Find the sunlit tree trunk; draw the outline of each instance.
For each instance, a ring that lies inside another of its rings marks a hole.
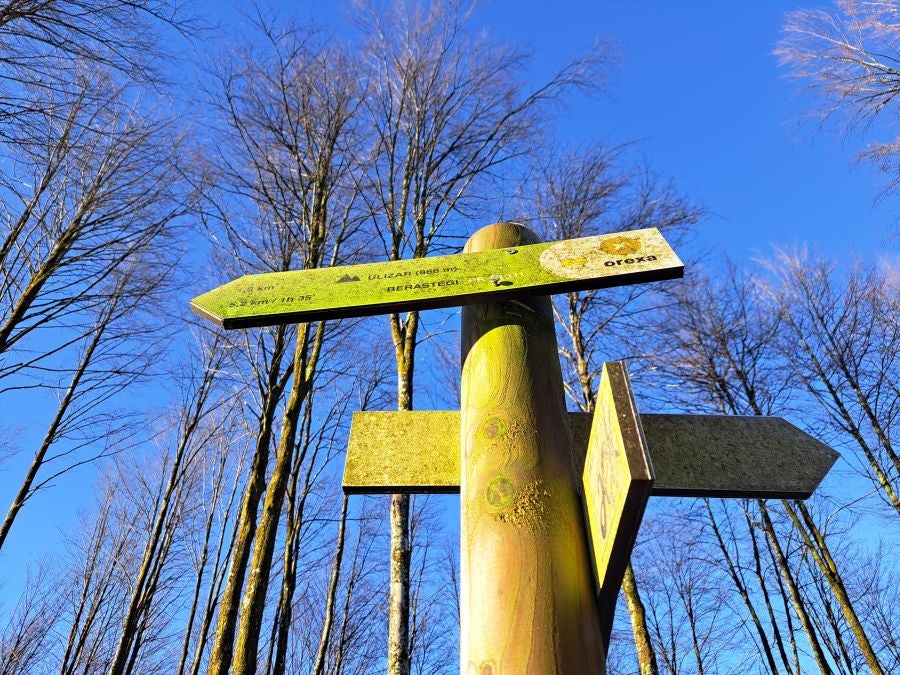
[[[174,532],[181,507],[177,501],[183,493],[186,476],[190,464],[196,455],[207,444],[209,432],[202,429],[201,424],[209,412],[209,407],[215,403],[215,376],[222,361],[222,356],[219,352],[220,343],[216,340],[207,346],[208,362],[201,364],[199,382],[193,383],[194,389],[186,403],[167,481],[156,508],[151,530],[145,543],[142,561],[135,575],[118,642],[109,670],[110,675],[119,675],[133,669],[128,667],[129,659],[133,665],[137,656],[142,632],[139,627],[155,601],[158,577],[174,538]]]
[[[330,638],[334,622],[335,606],[344,548],[345,528],[347,519],[348,499],[346,494],[343,498],[339,523],[331,578],[328,587],[323,627],[315,662],[312,669],[313,675],[323,675],[326,662],[326,656],[329,646]],[[276,668],[276,672],[282,672]]]
[[[277,406],[292,370],[281,371],[285,347],[285,328],[281,326],[275,329],[274,347],[265,380],[264,396],[248,480],[244,492],[239,513],[236,520],[234,541],[231,550],[229,572],[219,603],[219,614],[208,669],[209,675],[227,675],[231,665],[235,632],[242,589],[256,529],[258,505],[265,488],[265,480]]]
[[[275,544],[275,539],[284,503],[285,494],[293,462],[300,411],[309,393],[324,339],[325,323],[318,323],[308,345],[309,323],[298,327],[297,347],[294,356],[293,386],[285,407],[280,439],[271,476],[270,476],[255,538],[249,576],[243,598],[233,666],[236,674],[251,674],[256,672],[258,645]]]
[[[820,571],[827,582],[871,672],[879,675],[885,672],[873,647],[866,631],[859,618],[847,591],[837,565],[831,554],[825,537],[814,521],[805,504],[798,502],[783,502],[784,507],[796,529],[800,534]]]

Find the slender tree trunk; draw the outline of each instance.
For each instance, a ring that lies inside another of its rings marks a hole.
[[[410,564],[411,554],[409,540],[409,518],[410,496],[406,494],[394,494],[392,498],[390,508],[391,540],[390,575],[389,619],[388,675],[409,675],[411,657],[409,647],[409,618]]]
[[[791,654],[793,666],[793,671],[799,675],[801,673],[799,652],[796,639],[794,634],[793,621],[790,608],[790,595],[785,589],[784,584],[783,575],[776,573],[774,576],[779,588],[779,594],[782,600],[782,605],[787,626],[787,633],[791,648]],[[773,569],[778,569],[778,565],[774,551],[771,545],[767,546],[771,564]],[[785,668],[790,671],[790,667]]]
[[[197,571],[182,647],[178,668],[177,675],[182,675],[187,667],[187,662],[192,634],[198,611],[206,566],[209,554],[211,536],[215,518],[215,511],[218,506],[222,494],[227,458],[227,452],[222,448],[215,478],[214,488],[209,503],[205,505],[208,510],[204,526],[203,541],[202,548],[197,563]]]
[[[209,547],[209,541],[212,519],[212,514],[210,514],[207,519],[206,529],[204,535],[204,541],[202,550],[197,565],[197,573],[193,591],[182,644],[182,648],[177,671],[177,675],[182,675],[187,665],[187,660],[190,648],[191,636],[198,609],[204,574],[204,570],[207,559]]]
[[[640,671],[641,675],[658,675],[658,669],[655,652],[654,652],[647,623],[645,608],[639,594],[637,584],[630,561],[626,568],[622,586],[631,621]]]
[[[314,462],[309,462],[302,494],[298,499],[299,474],[302,462],[298,460],[294,464],[287,495],[288,509],[286,541],[284,547],[284,556],[282,581],[272,634],[269,659],[270,671],[276,673],[283,673],[287,659],[288,640],[292,617],[292,606],[296,583],[297,565],[302,530],[304,525],[305,502],[311,485]],[[303,427],[301,432],[304,446],[308,446],[311,440],[312,406],[308,404],[304,411]]]
[[[812,573],[814,586],[823,610],[819,615],[819,620],[822,625],[820,629],[823,634],[829,629],[834,638],[833,643],[826,639],[826,644],[839,670],[843,673],[853,673],[858,670],[854,665],[843,636],[846,631],[833,610],[832,604],[835,600],[833,594],[821,574],[817,574],[808,558],[804,561]],[[824,613],[824,619],[820,616]]]
[[[748,611],[771,672],[777,674],[778,670],[768,637],[749,594],[748,590],[733,561],[720,530],[708,499],[704,499],[704,503],[706,507],[708,517],[720,551],[726,563],[729,575],[744,604]]]
[[[853,634],[871,672],[875,675],[882,675],[884,671],[870,642],[868,636],[857,615],[836,564],[831,554],[824,536],[815,523],[803,502],[794,502],[794,507],[786,500],[782,502],[797,530],[803,538],[816,563],[827,582],[839,605],[844,618]]]
[[[222,524],[219,534],[210,582],[206,597],[202,624],[197,645],[195,649],[190,675],[198,675],[212,624],[225,577],[227,562],[232,554],[236,534],[232,528],[227,550],[225,546],[225,542],[227,530],[224,526],[230,516],[235,500],[238,495],[243,457],[241,463],[236,470],[227,506],[222,517]]]
[[[207,675],[227,675],[232,663],[235,631],[240,603],[240,599],[257,524],[257,509],[264,490],[275,414],[280,397],[293,369],[281,373],[281,364],[285,348],[285,326],[278,326],[276,332],[271,361],[267,375],[265,395],[250,473],[236,525],[236,531],[228,576],[219,604],[219,615]]]
[[[101,321],[96,328],[88,345],[83,354],[66,391],[58,405],[57,410],[31,463],[0,527],[0,551],[18,514],[31,494],[31,489],[49,450],[55,441],[74,397],[106,329],[107,325],[105,321]]]
[[[657,638],[659,649],[663,664],[667,673],[671,675],[677,672],[676,662],[677,650],[677,644],[675,640],[672,622],[673,611],[667,596],[667,605],[665,615],[669,622],[669,636],[664,635],[666,627],[662,625],[660,617],[656,606],[651,604],[652,625]],[[667,648],[667,644],[671,646],[671,649]]]
[[[774,640],[777,647],[786,673],[792,674],[792,670],[775,614],[766,580],[763,574],[761,555],[756,533],[751,516],[745,505],[744,510],[745,520],[753,552],[754,572],[767,612]],[[774,658],[770,658],[770,665],[773,675],[778,675],[778,670],[774,662]],[[770,650],[766,655],[771,657]],[[766,639],[766,647],[769,641]],[[777,574],[776,578],[781,579]]]
[[[820,670],[824,674],[830,675],[832,670],[826,659],[814,627],[806,610],[805,602],[801,595],[775,532],[765,501],[758,500],[763,529],[769,540],[785,582],[789,590],[795,611],[800,621],[811,647],[815,661]]]
[[[183,423],[168,479],[157,507],[153,527],[146,542],[141,564],[134,581],[132,593],[127,608],[118,644],[110,666],[109,675],[121,675],[126,671],[132,646],[136,648],[140,635],[137,630],[142,614],[146,614],[155,594],[157,581],[174,536],[173,518],[177,517],[175,513],[180,487],[184,479],[183,470],[189,460],[186,456],[205,411],[206,404],[211,392],[216,367],[210,364],[203,375],[204,379],[194,397],[189,416]],[[219,345],[214,345],[210,348],[215,352]]]
[[[345,649],[348,639],[352,599],[357,577],[357,568],[363,537],[363,529],[360,525],[357,530],[357,537],[346,587],[342,615],[341,625],[335,649],[335,656],[331,671],[337,675],[342,672]]]
[[[410,495],[406,494],[396,494],[391,497],[390,514],[391,536],[390,577],[388,637],[388,675],[409,675],[411,662],[410,628],[409,624],[410,610],[410,565],[411,557],[409,524]],[[404,323],[398,315],[391,315],[391,325],[397,361],[398,389],[398,410],[412,410],[415,355],[418,321],[418,312],[411,312]]]
[[[348,503],[348,496],[344,495],[342,503],[334,562],[327,597],[322,632],[313,671],[313,675],[324,675],[325,661],[330,639],[330,635],[334,620],[334,607],[340,575],[341,564],[343,556]]]
[[[688,623],[690,628],[692,643],[692,649],[697,666],[697,671],[698,675],[704,675],[705,673],[703,657],[696,630],[696,622],[690,593],[688,593],[686,598],[682,596],[688,618]]]
[[[279,445],[255,536],[251,565],[242,602],[233,669],[235,675],[253,675],[256,671],[259,639],[277,532],[284,504],[285,494],[293,463],[300,411],[310,391],[312,375],[324,336],[324,324],[320,323],[317,328],[308,362],[307,355],[309,324],[299,327],[294,361],[293,386],[285,408]]]

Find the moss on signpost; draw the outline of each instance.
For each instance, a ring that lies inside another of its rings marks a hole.
[[[503,673],[603,673],[604,656],[578,489],[574,472],[550,300],[544,297],[465,307],[462,314],[463,356],[461,428],[462,450],[461,513],[461,672],[488,675]],[[498,224],[482,229],[469,240],[467,251],[528,244],[532,233],[514,224]]]

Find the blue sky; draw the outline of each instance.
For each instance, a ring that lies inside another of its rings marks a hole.
[[[807,107],[796,83],[786,80],[772,53],[786,11],[800,7],[826,6],[824,2],[657,0],[616,0],[560,3],[486,0],[477,7],[473,20],[500,38],[524,45],[534,56],[534,75],[540,79],[599,36],[614,40],[622,62],[611,71],[608,93],[602,97],[578,99],[561,117],[560,136],[573,142],[642,140],[639,147],[651,166],[704,206],[710,214],[699,226],[697,239],[705,247],[745,260],[768,253],[772,244],[804,244],[836,258],[853,253],[876,261],[897,254],[886,242],[895,213],[890,202],[876,202],[881,179],[873,170],[853,164],[853,156],[862,143],[857,139],[844,143],[835,134],[817,134],[810,125],[797,125]],[[74,511],[89,504],[92,471],[86,469],[59,480],[59,486],[35,498],[23,511],[0,558],[0,598],[14,596],[23,577],[25,563],[60,545],[62,527],[75,525]],[[32,434],[26,434],[21,445],[27,450],[0,468],[0,508],[6,509],[29,459]],[[328,24],[343,10],[326,0],[282,2],[285,11]],[[202,9],[216,6],[211,0],[197,5]],[[230,13],[217,10],[220,20],[227,21]]]
[[[739,259],[769,252],[771,245],[805,243],[826,254],[839,256],[854,252],[866,256],[889,253],[885,245],[891,223],[897,217],[896,206],[878,200],[881,177],[869,167],[855,164],[854,156],[864,144],[863,138],[842,139],[835,133],[818,133],[808,114],[813,111],[798,82],[787,79],[772,52],[778,40],[785,13],[795,9],[832,7],[826,0],[766,0],[760,3],[731,0],[602,0],[553,3],[537,1],[484,0],[477,5],[471,20],[499,38],[523,45],[532,54],[535,77],[544,77],[598,37],[613,40],[621,62],[610,70],[608,92],[600,97],[579,99],[561,116],[560,137],[572,142],[637,140],[650,165],[708,208],[710,216],[702,223],[698,238],[710,247],[718,247]],[[292,12],[325,23],[332,22],[350,4],[315,0],[282,4]]]
[[[874,169],[853,161],[866,140],[817,131],[811,105],[798,82],[789,80],[773,54],[786,12],[804,8],[831,8],[829,0],[767,0],[758,3],[733,0],[602,0],[553,3],[534,0],[481,0],[471,14],[472,23],[500,39],[522,46],[532,56],[531,71],[539,81],[600,37],[612,41],[620,62],[607,71],[608,86],[601,96],[576,98],[561,114],[557,134],[568,143],[639,141],[636,147],[654,169],[707,208],[709,215],[700,226],[698,241],[740,259],[767,254],[773,245],[805,244],[828,255],[891,255],[887,243],[892,223],[897,217],[896,204],[878,200],[882,179]],[[339,33],[353,15],[352,2],[345,0],[268,0],[279,12],[323,24]],[[227,27],[242,3],[232,1],[230,10],[211,0],[200,4]]]
[[[497,0],[483,4],[485,22],[505,37],[522,39],[533,45],[538,63],[560,62],[575,47],[587,44],[598,34],[615,41],[622,61],[612,73],[608,97],[582,102],[571,113],[572,136],[615,140],[642,139],[639,147],[656,170],[673,179],[678,187],[705,205],[711,215],[700,224],[698,241],[741,259],[768,252],[771,244],[805,243],[830,255],[841,256],[853,249],[864,256],[880,250],[893,216],[889,204],[876,203],[881,178],[868,167],[855,165],[852,158],[862,143],[857,139],[845,144],[833,134],[816,134],[813,124],[799,124],[809,109],[797,82],[786,79],[772,52],[779,37],[785,11],[799,7],[824,6],[822,2],[654,2],[647,0],[613,0],[585,3],[514,3]]]

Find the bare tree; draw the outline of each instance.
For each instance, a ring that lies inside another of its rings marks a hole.
[[[383,668],[384,658],[383,648],[385,633],[383,629],[383,608],[387,599],[387,588],[384,583],[385,563],[387,548],[377,534],[385,526],[384,517],[385,509],[381,499],[368,501],[356,519],[356,535],[349,554],[349,566],[343,583],[340,618],[335,624],[335,634],[329,642],[329,656],[327,672],[339,673],[369,672]]]
[[[755,279],[729,263],[724,283],[716,284],[702,279],[676,293],[677,301],[671,305],[666,320],[676,327],[671,352],[659,356],[657,362],[661,371],[673,374],[679,383],[680,393],[688,405],[712,405],[717,411],[731,414],[767,415],[775,411],[785,412],[792,380],[785,376],[784,363],[778,358],[775,346],[781,323],[780,315],[767,308],[765,297]],[[830,670],[796,578],[773,527],[766,502],[755,500],[773,557],[776,561],[819,668],[825,674]],[[751,615],[757,638],[764,647],[770,667],[774,661],[769,640],[749,594],[742,594],[742,599]],[[730,576],[739,590],[743,585],[733,572]]]
[[[183,462],[176,473],[178,486],[172,489],[172,458],[178,454],[178,431],[171,438],[177,447],[159,455],[152,446],[142,448],[146,453],[119,456],[107,466],[99,483],[97,507],[87,516],[84,531],[76,533],[66,574],[72,585],[64,590],[68,633],[63,654],[54,653],[61,672],[173,672],[180,650],[180,609],[190,592],[190,557],[188,551],[190,513],[197,508],[199,473],[196,462]],[[206,423],[197,436],[217,434],[219,426]],[[189,440],[196,460],[198,437]]]
[[[463,215],[486,195],[480,187],[498,176],[502,166],[522,154],[531,144],[543,106],[571,87],[596,85],[597,67],[606,56],[602,48],[566,65],[546,83],[529,92],[520,76],[523,55],[494,40],[473,34],[467,26],[468,6],[459,0],[447,0],[426,7],[404,2],[391,3],[384,12],[372,3],[363,15],[363,29],[368,40],[365,51],[370,70],[365,107],[371,119],[375,138],[367,193],[373,223],[388,259],[419,258],[439,249],[455,216]],[[391,607],[389,622],[388,671],[393,674],[410,673],[409,591],[410,575],[409,496],[396,494],[392,500]],[[397,365],[397,406],[401,411],[413,408],[415,359],[420,323],[417,311],[404,316],[391,315],[390,324]]]
[[[736,663],[735,670],[750,672],[743,665],[740,652],[734,650],[733,623],[727,618],[728,610],[714,565],[704,555],[703,539],[706,534],[704,525],[688,508],[687,512],[658,515],[645,524],[648,535],[632,556],[638,560],[641,584],[647,598],[647,618],[660,670],[668,673],[689,672],[717,672],[724,662]]]
[[[679,378],[686,387],[711,400],[719,410],[733,414],[769,415],[776,407],[784,410],[791,390],[790,365],[807,352],[809,332],[795,330],[797,324],[805,326],[810,310],[799,297],[775,305],[761,283],[731,268],[726,283],[718,285],[702,282],[682,293],[668,320],[679,326],[672,352],[659,359],[660,369],[683,370]],[[878,655],[856,607],[861,598],[854,596],[847,578],[847,562],[839,566],[832,551],[834,537],[828,535],[827,521],[823,524],[804,503],[782,500],[780,505],[803,545],[798,549],[814,561],[816,569],[832,594],[844,621],[871,672],[883,672]],[[757,500],[760,528],[764,531],[820,670],[831,672],[818,632],[798,579],[798,565],[783,548],[774,525],[773,510],[763,500]],[[857,308],[841,304],[836,296],[829,297],[825,286],[820,285],[804,299],[816,298],[814,316],[829,315],[852,317]],[[873,343],[848,340],[842,344],[841,358],[853,363],[865,362],[870,353],[881,354]],[[791,279],[797,270],[783,263],[775,268]],[[839,334],[832,327],[825,332],[827,344]],[[794,371],[808,389],[809,379],[795,366]],[[844,370],[827,368],[835,377],[844,377]],[[808,271],[805,267],[798,276],[807,280]],[[812,271],[811,277],[824,281]]]
[[[117,621],[124,603],[124,590],[121,583],[121,571],[130,561],[131,533],[138,528],[136,515],[119,512],[117,500],[117,481],[111,480],[109,471],[98,481],[94,511],[82,515],[81,528],[70,543],[70,558],[66,578],[69,587],[63,594],[63,606],[69,629],[60,662],[60,672],[68,675],[78,672],[95,672],[103,670],[108,664],[109,652],[113,648]]]
[[[325,618],[322,628],[322,634],[313,669],[314,675],[320,675],[324,674],[325,660],[333,628],[335,615],[335,604],[345,543],[345,529],[347,517],[348,498],[345,494],[343,498],[337,537],[337,541],[331,580],[329,581],[325,612]],[[280,671],[276,661],[275,672],[283,672],[283,664]]]
[[[219,341],[213,340],[204,346],[205,360],[193,369],[195,382],[190,382],[180,414],[171,457],[167,457],[168,473],[165,483],[159,490],[144,546],[142,557],[131,582],[131,594],[125,611],[118,642],[109,671],[110,675],[118,675],[132,669],[142,644],[143,634],[142,627],[147,624],[146,618],[158,601],[159,579],[166,562],[166,558],[184,514],[185,492],[194,486],[186,478],[196,472],[193,464],[217,434],[219,425],[203,424],[222,402],[216,394],[216,377],[223,359]]]
[[[196,512],[197,522],[193,524],[192,545],[189,550],[195,577],[195,582],[187,615],[181,654],[176,675],[188,672],[196,675],[200,666],[200,657],[204,652],[213,618],[213,610],[224,573],[223,555],[228,523],[231,519],[246,455],[246,449],[240,424],[241,416],[231,411],[226,415],[220,415],[220,431],[211,444],[211,449],[202,459],[201,478],[198,482],[202,493]],[[193,663],[188,663],[191,643],[195,642]]]
[[[879,648],[878,652],[886,672],[894,672],[900,669],[900,641],[897,634],[900,628],[900,589],[895,582],[898,574],[896,557],[891,555],[881,543],[862,562],[863,568],[874,572],[865,576],[874,586],[864,597],[861,613],[869,618],[870,624],[874,626]]]
[[[115,431],[104,427],[99,414],[104,402],[144,372],[152,354],[143,363],[119,345],[131,337],[135,355],[145,350],[137,345],[149,331],[132,317],[150,307],[170,274],[171,257],[159,253],[183,207],[173,171],[179,143],[161,116],[135,103],[135,81],[147,87],[160,81],[154,64],[161,62],[160,28],[165,25],[187,36],[195,30],[190,18],[166,0],[142,0],[136,3],[107,0],[100,3],[17,0],[0,7],[0,135],[4,160],[0,184],[0,394],[43,388],[58,391],[59,405],[0,530],[1,547],[18,512],[40,486],[35,482],[51,450],[68,440],[71,446],[56,455],[63,458]],[[130,320],[134,333],[128,337],[123,325]],[[88,460],[76,455],[71,464]]]
[[[840,280],[832,264],[799,254],[781,253],[771,267],[780,285],[771,289],[783,317],[784,336],[781,343],[782,353],[805,388],[820,405],[831,428],[840,436],[851,439],[861,455],[857,466],[873,483],[894,511],[900,514],[900,454],[893,440],[900,415],[900,324],[891,320],[900,310],[898,288],[884,274],[853,268]]]
[[[257,32],[262,39],[266,53],[250,53],[218,69],[214,104],[225,125],[214,162],[219,188],[206,202],[218,236],[243,269],[281,270],[318,267],[342,261],[342,247],[354,234],[358,224],[354,205],[357,188],[350,172],[355,169],[355,154],[359,145],[354,118],[360,95],[360,79],[349,56],[325,45],[325,38],[311,29],[293,26],[281,27],[258,16]],[[235,672],[255,672],[260,631],[278,529],[297,450],[298,420],[313,383],[325,340],[325,323],[299,325],[294,332],[283,327],[275,328],[272,355],[261,391],[265,403],[249,480],[243,499],[229,575],[220,604],[219,619],[210,662],[210,672],[225,673],[234,661]],[[275,413],[283,390],[287,393],[273,465],[269,467],[269,446],[275,432]],[[230,208],[237,203],[240,212],[255,212],[249,228]],[[288,356],[288,340],[294,335],[293,355]]]
[[[128,100],[129,92],[101,73],[82,72],[70,87],[72,98],[56,100],[38,87],[33,90],[35,104],[42,107],[40,136],[31,128],[15,128],[17,142],[7,145],[10,160],[0,178],[4,209],[0,243],[0,396],[57,391],[58,405],[0,530],[1,547],[20,509],[39,487],[38,474],[51,457],[58,459],[53,476],[87,459],[77,454],[78,448],[90,448],[95,456],[104,452],[104,437],[115,436],[115,418],[102,418],[115,394],[146,375],[165,336],[165,325],[152,316],[161,312],[160,300],[171,279],[175,253],[174,225],[186,207],[174,175],[178,146],[166,124],[145,115]]]
[[[0,674],[5,675],[22,675],[52,668],[52,650],[54,638],[53,631],[58,624],[62,613],[62,605],[60,593],[50,591],[57,581],[46,568],[41,567],[30,572],[26,580],[24,589],[6,625],[0,634]]]
[[[414,648],[410,657],[410,670],[417,675],[426,675],[459,672],[459,650],[457,631],[459,623],[458,602],[458,588],[455,584],[458,555],[450,554],[449,560],[445,558],[451,545],[455,543],[446,541],[441,520],[442,514],[429,504],[432,496],[419,496],[412,501],[410,519],[411,562],[410,627],[411,637],[410,642]],[[450,578],[446,580],[441,573],[451,572]]]
[[[578,151],[562,151],[540,157],[527,192],[534,195],[533,205],[526,205],[540,229],[550,239],[566,239],[646,227],[659,227],[671,238],[680,239],[686,230],[699,219],[702,210],[677,193],[672,186],[651,176],[647,171],[628,167],[625,146],[609,148],[597,145]],[[650,310],[654,299],[648,286],[633,286],[622,289],[569,293],[555,300],[554,310],[563,333],[560,351],[567,364],[565,383],[569,399],[583,412],[593,412],[598,376],[603,363],[610,353],[620,353],[623,342],[616,342],[614,335],[631,335],[640,330],[640,315]],[[645,675],[657,674],[658,668],[635,575],[629,563],[623,581],[623,589],[630,617],[641,672]]]
[[[48,66],[47,56],[65,56],[73,61],[87,61],[119,71],[133,79],[154,82],[158,79],[160,58],[163,54],[160,44],[160,26],[166,26],[183,35],[192,35],[202,28],[201,21],[187,12],[184,4],[173,0],[103,0],[96,2],[81,0],[62,0],[51,2],[44,0],[10,0],[0,10],[0,33],[6,54],[3,63],[6,68],[31,70],[35,80],[64,81],[71,71],[55,71]]]
[[[749,614],[756,632],[755,636],[759,641],[759,646],[762,650],[771,673],[775,674],[780,670],[775,658],[772,643],[751,596],[751,589],[745,577],[738,551],[734,556],[729,545],[735,543],[734,529],[728,521],[729,530],[726,534],[722,532],[709,500],[704,500],[711,529],[726,566],[727,571]],[[781,664],[788,673],[791,669],[783,644],[780,638],[780,633],[768,600],[769,596],[761,570],[761,562],[752,525],[748,529],[753,546],[755,569],[770,620],[769,626],[771,630],[781,658]],[[745,506],[745,515],[750,518]]]
[[[836,120],[842,122],[846,131],[867,130],[890,136],[873,142],[862,156],[868,160],[877,162],[889,176],[889,188],[894,189],[898,183],[900,143],[893,128],[898,113],[896,98],[900,90],[900,42],[900,8],[896,3],[865,0],[836,0],[833,10],[807,9],[789,13],[785,20],[782,39],[774,52],[792,76],[806,83],[824,120]]]

